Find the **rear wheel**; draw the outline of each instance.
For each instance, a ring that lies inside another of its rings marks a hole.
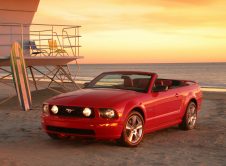
[[[179,126],[181,129],[186,130],[190,130],[194,128],[196,124],[197,116],[197,107],[195,103],[194,102],[190,102],[188,105],[186,112],[182,120],[182,122]]]
[[[133,147],[138,145],[142,140],[144,133],[144,122],[143,118],[141,114],[135,111],[132,111],[127,118],[125,124],[124,123],[124,128],[120,139],[120,143],[122,143],[124,145]]]

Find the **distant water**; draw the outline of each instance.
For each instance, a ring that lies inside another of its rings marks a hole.
[[[86,81],[88,81],[100,74],[100,73],[108,71],[118,71],[122,70],[131,71],[143,71],[154,72],[158,74],[161,78],[192,80],[199,82],[201,86],[209,87],[221,87],[226,88],[226,63],[178,63],[172,64],[173,63],[169,64],[81,64],[80,67],[80,71],[77,80]],[[72,67],[73,71],[74,67]]]
[[[174,64],[171,63],[167,64],[80,64],[80,70],[76,81],[83,82],[87,82],[91,80],[95,77],[103,72],[110,71],[123,71],[121,70],[130,71],[141,71],[154,72],[158,74],[160,78],[178,79],[189,80],[193,80],[199,82],[202,87],[226,88],[226,63],[174,63]],[[76,66],[71,66],[72,75],[76,73]],[[42,71],[46,70],[43,68],[38,68]],[[0,76],[4,73],[0,72]],[[39,73],[34,72],[37,74]]]

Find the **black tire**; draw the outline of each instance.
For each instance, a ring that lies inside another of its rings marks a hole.
[[[118,140],[118,144],[119,143],[122,145],[132,147],[137,147],[135,146],[139,145],[143,138],[144,132],[144,120],[142,116],[139,112],[135,111],[132,111],[128,116],[126,119],[120,140]]]
[[[54,140],[59,140],[60,139],[59,135],[50,133],[47,133],[50,138]]]
[[[194,102],[190,102],[187,107],[185,114],[183,117],[181,124],[179,124],[179,127],[184,130],[189,130],[194,129],[196,124],[197,118],[197,106]]]

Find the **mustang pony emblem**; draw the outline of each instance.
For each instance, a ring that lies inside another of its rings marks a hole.
[[[71,109],[66,109],[67,112],[70,113],[75,110]]]

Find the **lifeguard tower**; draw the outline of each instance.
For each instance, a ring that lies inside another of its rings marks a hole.
[[[10,51],[13,42],[19,42],[23,51],[24,59],[26,66],[29,81],[37,91],[40,87],[44,89],[43,84],[39,86],[39,82],[44,81],[46,88],[59,92],[59,90],[52,88],[51,85],[55,84],[67,90],[72,87],[79,88],[74,81],[79,70],[79,66],[77,60],[83,58],[79,54],[80,43],[79,42],[80,37],[79,30],[81,26],[75,25],[64,25],[36,24],[32,24],[33,17],[38,8],[39,0],[22,0],[18,1],[12,0],[0,0],[1,7],[0,8],[0,83],[9,86],[14,87],[10,80],[12,80],[12,72],[10,68]],[[0,101],[0,104],[8,100],[11,97],[9,96]],[[70,66],[73,66],[75,72],[71,73]],[[70,82],[72,86],[67,86]]]

